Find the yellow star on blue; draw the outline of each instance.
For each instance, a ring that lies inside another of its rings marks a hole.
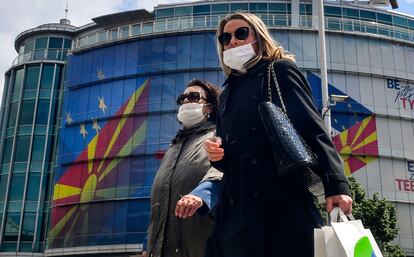
[[[85,128],[85,124],[80,124],[80,133],[83,137],[85,140],[87,133],[88,135],[88,133]]]
[[[100,98],[101,97],[98,97],[99,103],[99,109],[101,109],[105,115],[105,110],[107,109],[107,105],[106,107],[104,100],[104,97]]]

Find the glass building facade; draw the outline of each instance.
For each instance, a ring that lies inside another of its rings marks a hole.
[[[22,33],[15,43],[20,53],[6,75],[6,82],[4,90],[2,106],[0,186],[0,227],[1,235],[0,252],[44,252],[47,231],[47,223],[49,212],[49,199],[52,175],[55,155],[61,92],[66,54],[71,47],[72,37],[66,33],[52,32],[46,27],[33,32]],[[54,23],[54,27],[63,31],[66,26]]]
[[[221,85],[225,79],[220,69],[215,46],[215,30],[221,18],[234,11],[248,11],[256,14],[262,18],[277,41],[296,56],[297,64],[309,80],[317,105],[321,108],[316,1],[293,1],[212,1],[156,6],[153,13],[140,10],[97,17],[93,23],[77,28],[65,36],[43,34],[26,37],[27,31],[17,45],[19,55],[6,77],[5,98],[1,115],[3,123],[1,142],[2,168],[0,186],[2,225],[2,252],[36,251],[47,256],[73,255],[122,256],[140,251],[149,219],[149,199],[152,182],[163,155],[179,127],[176,117],[176,98],[190,80],[195,78]],[[376,193],[396,203],[400,229],[399,237],[395,240],[409,255],[414,256],[414,194],[405,185],[414,171],[414,98],[405,92],[414,92],[414,19],[405,15],[361,6],[344,5],[330,1],[325,5],[329,94],[349,95],[348,100],[332,107],[333,140],[344,161],[344,170],[347,176],[354,176],[366,188],[369,198]],[[36,183],[42,185],[40,190],[32,187]],[[70,44],[71,50],[66,60],[67,48]]]

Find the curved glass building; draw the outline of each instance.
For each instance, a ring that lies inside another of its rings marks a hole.
[[[3,108],[1,145],[2,161],[0,194],[2,203],[1,246],[3,252],[33,251],[46,256],[74,255],[119,256],[140,252],[149,219],[149,196],[153,178],[165,151],[179,127],[176,117],[176,98],[191,79],[198,78],[219,85],[225,80],[220,69],[215,46],[215,31],[220,20],[229,13],[240,11],[255,13],[268,25],[272,34],[277,41],[296,56],[297,64],[306,75],[311,85],[317,104],[322,107],[316,0],[269,1],[225,1],[215,0],[156,6],[153,13],[143,10],[135,10],[92,18],[93,22],[81,27],[63,26],[60,59],[36,60],[37,31],[16,40],[20,55],[7,74]],[[349,95],[346,101],[331,106],[333,138],[338,151],[343,158],[345,174],[358,178],[371,198],[376,192],[397,205],[400,232],[396,241],[408,255],[414,256],[414,177],[414,91],[414,17],[373,7],[363,2],[357,5],[344,1],[326,1],[325,16],[329,95]],[[41,155],[32,154],[38,142],[43,141],[43,149],[54,146],[55,125],[59,127],[56,151],[44,150],[41,172],[32,172]],[[49,92],[50,98],[42,97],[43,74],[52,61],[54,65],[49,71],[54,73]],[[47,101],[49,109],[46,128],[41,135],[39,126],[47,114],[38,116],[41,101]],[[30,194],[30,181],[40,181],[42,190]],[[37,195],[35,212],[28,212],[32,195]],[[26,88],[26,78],[38,78],[37,85]],[[25,221],[34,215],[35,229],[30,230]],[[54,165],[53,177],[48,188],[50,165]],[[64,83],[57,83],[58,69],[64,77]],[[56,36],[49,35],[46,45],[50,47]],[[26,190],[22,193],[13,189],[18,185]],[[66,49],[72,43],[65,65]],[[37,90],[35,96],[29,97],[33,87]],[[46,49],[41,56],[50,57]],[[15,92],[15,84],[23,86]],[[60,119],[52,119],[59,111]],[[33,47],[29,38],[35,38]],[[33,64],[40,65],[37,71]],[[21,208],[16,210],[16,201]],[[46,225],[48,233],[45,239]]]
[[[63,20],[58,24],[46,24],[23,32],[16,38],[15,47],[19,54],[6,74],[2,106],[1,132],[0,201],[1,240],[0,247],[1,252],[42,252],[45,246],[49,208],[49,199],[53,167],[58,129],[58,123],[66,56],[71,47],[74,29],[67,20]]]

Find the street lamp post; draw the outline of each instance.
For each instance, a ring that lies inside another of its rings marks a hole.
[[[327,77],[327,65],[326,56],[325,33],[325,28],[324,7],[323,0],[319,0],[318,12],[318,16],[319,46],[319,52],[321,72],[321,80],[322,102],[322,113],[324,113],[324,117],[323,117],[327,131],[330,136],[331,132],[331,114],[329,102],[328,88]]]

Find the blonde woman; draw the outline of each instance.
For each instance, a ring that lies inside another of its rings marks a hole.
[[[343,174],[341,163],[329,136],[325,130],[323,121],[315,106],[308,83],[295,64],[293,55],[288,54],[274,42],[263,22],[256,15],[245,13],[235,13],[222,20],[217,31],[217,47],[222,69],[227,77],[221,97],[217,120],[217,134],[221,139],[221,143],[214,140],[206,140],[204,146],[213,166],[224,172],[220,197],[213,233],[207,245],[206,257],[245,257],[249,256],[266,257],[313,257],[313,229],[321,224],[321,217],[313,202],[312,195],[298,176],[279,176],[275,166],[271,145],[264,129],[258,110],[258,104],[266,99],[267,75],[268,66],[272,61],[288,116],[294,126],[317,156],[319,163],[318,171],[324,186],[328,212],[335,206],[339,206],[346,214],[352,211],[352,201],[347,181]],[[273,102],[280,106],[275,88]]]

